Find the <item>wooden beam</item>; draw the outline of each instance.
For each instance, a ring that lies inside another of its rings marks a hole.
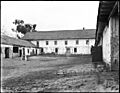
[[[109,15],[109,12],[104,12],[100,13],[101,17],[103,15]]]
[[[119,1],[118,3],[118,15],[119,13]]]
[[[107,5],[102,5],[101,8],[104,9],[112,7],[114,4],[111,4]]]
[[[100,15],[108,15],[110,13],[110,9],[109,11],[100,11]]]
[[[100,15],[99,18],[107,18],[109,16],[107,15]]]
[[[116,1],[103,1],[101,2],[106,4],[107,2],[107,4],[110,3],[108,4],[113,3]]]
[[[112,16],[116,9],[119,1],[116,1],[116,2],[113,7],[112,11],[111,11],[109,16],[108,19],[109,20],[111,16]]]
[[[105,19],[99,19],[99,22],[104,22],[104,23],[108,20],[104,18]]]
[[[109,11],[111,9],[109,8],[103,8],[105,9],[101,8],[100,11]]]
[[[108,15],[103,15],[99,16],[99,17],[98,21],[102,22],[106,22],[108,18]]]

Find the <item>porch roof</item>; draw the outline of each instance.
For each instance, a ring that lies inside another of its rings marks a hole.
[[[119,1],[100,1],[99,4],[98,12],[97,21],[96,30],[95,41],[95,45],[97,45],[99,43],[100,39],[100,38],[102,35],[104,28],[107,24],[111,16],[116,12],[120,13],[119,12],[118,10],[117,12],[117,8],[119,11]]]
[[[28,41],[24,40],[18,39],[4,35],[2,35],[1,38],[1,42],[2,44],[13,45],[21,46],[28,47],[37,47],[35,45]]]

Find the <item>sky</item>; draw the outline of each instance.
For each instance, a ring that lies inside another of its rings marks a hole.
[[[97,18],[99,1],[1,1],[1,27],[5,29],[6,31],[10,33],[11,32],[11,28],[15,28],[15,24],[14,26],[12,23],[15,19],[19,19],[24,20],[25,23],[36,24],[37,24],[36,29],[36,30],[41,31],[59,30],[67,30],[82,29],[84,26],[86,30],[87,29],[95,29],[96,27]]]

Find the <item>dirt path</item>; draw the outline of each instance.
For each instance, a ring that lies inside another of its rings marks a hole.
[[[84,60],[82,59],[81,61],[80,58],[76,57],[68,57],[70,58],[62,57],[44,57],[38,56],[40,57],[33,56],[35,57],[30,57],[29,60],[31,61],[21,61],[20,57],[18,60],[18,58],[16,59],[6,59],[2,61],[2,78],[5,79],[19,76],[23,74],[26,74],[33,71],[38,71],[45,70],[54,69],[59,68],[57,69],[61,68],[61,69],[65,67],[67,68],[68,67],[75,66],[73,65],[77,64],[75,65],[83,63]]]
[[[7,64],[6,66],[4,62],[3,69],[3,71],[7,69],[6,68],[10,71],[10,69],[11,65],[14,69],[7,75],[3,77],[7,77],[5,78],[4,78],[2,83],[3,91],[22,92],[45,92],[65,92],[63,91],[70,92],[74,92],[72,91],[81,92],[93,92],[91,91],[97,92],[101,90],[102,90],[103,87],[97,85],[97,81],[96,74],[95,70],[91,62],[91,58],[90,56],[86,57],[87,56],[77,57],[68,57],[70,58],[62,57],[43,57],[39,56],[41,57],[31,57],[29,62],[23,62],[19,61],[18,63],[15,63],[17,59],[12,62],[12,64],[6,62]],[[18,67],[19,68],[14,68],[16,67]],[[13,63],[15,65],[12,65]],[[8,68],[6,67],[10,67]],[[22,63],[19,63],[20,62]]]

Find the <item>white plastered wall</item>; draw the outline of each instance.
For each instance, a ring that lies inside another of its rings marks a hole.
[[[111,57],[111,31],[110,26],[111,22],[110,24],[111,21],[109,21],[109,26],[106,26],[103,32],[103,46],[102,44],[103,50],[102,48],[103,56],[103,61],[110,65]]]
[[[65,54],[66,52],[66,47],[69,47],[70,49],[70,53],[72,54],[91,54],[91,50],[90,52],[91,48],[91,46],[94,45],[95,39],[89,39],[89,44],[86,44],[86,40],[88,39],[68,39],[64,40],[39,40],[39,47],[42,47],[43,48],[45,53],[50,53],[55,52],[55,48],[58,48],[58,54]],[[74,52],[74,48],[77,48],[77,52],[76,53]],[[76,41],[77,40],[79,40],[79,44],[77,46]],[[36,45],[36,41],[32,41],[32,43]],[[57,41],[57,45],[54,44],[54,41]],[[48,43],[50,44],[46,45],[46,41],[50,42]],[[67,43],[69,44],[65,45],[65,41],[69,42]]]

